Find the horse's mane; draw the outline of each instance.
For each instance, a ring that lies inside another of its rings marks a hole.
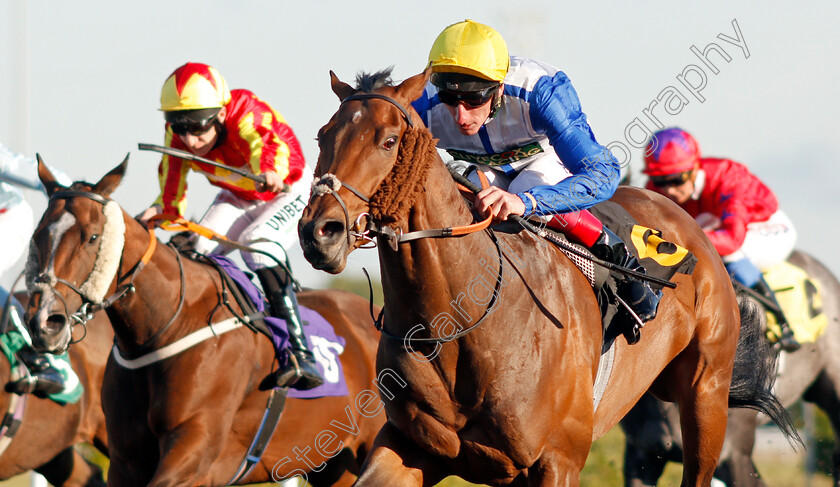
[[[94,184],[84,181],[75,181],[67,188],[71,190],[84,191],[91,191],[95,186]]]
[[[391,78],[391,74],[393,70],[393,65],[372,74],[363,72],[358,73],[356,77],[356,89],[366,93],[370,93],[381,87],[388,86],[393,86],[393,82]]]
[[[390,223],[406,218],[412,204],[418,195],[425,190],[423,184],[430,165],[435,160],[437,140],[432,138],[431,133],[423,126],[415,126],[407,129],[401,138],[397,160],[391,173],[382,182],[370,201],[370,213],[375,220]],[[371,93],[382,87],[393,86],[392,75],[393,65],[374,73],[360,72],[356,78],[356,89],[362,92]]]

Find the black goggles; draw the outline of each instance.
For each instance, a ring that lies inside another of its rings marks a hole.
[[[457,107],[459,103],[463,103],[470,108],[477,108],[483,106],[491,99],[498,89],[498,84],[478,91],[457,91],[445,89],[439,89],[438,95],[441,102],[448,105]]]
[[[213,118],[203,123],[197,122],[179,122],[170,124],[172,130],[176,135],[183,136],[188,133],[195,136],[200,136],[208,132],[213,127],[215,120],[215,116]]]
[[[171,111],[164,112],[164,117],[171,127],[175,134],[182,136],[188,133],[198,136],[202,135],[211,129],[221,110],[220,108],[210,108],[206,109]]]
[[[678,186],[683,184],[690,179],[692,173],[691,169],[674,175],[658,176],[650,176],[649,179],[654,186],[662,188]]]

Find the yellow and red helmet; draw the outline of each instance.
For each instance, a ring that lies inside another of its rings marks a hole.
[[[168,77],[163,86],[160,99],[161,105],[160,109],[165,112],[176,111],[209,109],[213,108],[218,109],[228,104],[231,99],[231,94],[224,79],[216,69],[208,65],[200,63],[186,63],[177,69]]]
[[[434,42],[429,55],[429,61],[434,73],[457,73],[471,76],[499,83],[503,81],[509,69],[510,61],[507,45],[501,35],[491,27],[471,20],[466,20],[447,27],[441,32]]]

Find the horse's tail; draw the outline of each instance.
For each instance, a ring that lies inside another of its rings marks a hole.
[[[738,300],[741,319],[740,331],[728,401],[729,407],[749,408],[754,409],[764,414],[777,424],[795,449],[797,443],[804,445],[795,428],[789,414],[772,391],[776,377],[778,354],[771,346],[764,336],[762,323],[763,311],[753,300],[740,294]]]

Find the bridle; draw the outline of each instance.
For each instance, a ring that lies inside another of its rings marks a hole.
[[[492,216],[478,223],[462,226],[422,230],[404,233],[399,226],[395,229],[388,225],[380,225],[371,219],[368,212],[361,213],[354,218],[351,217],[345,203],[338,192],[343,187],[369,205],[376,193],[369,197],[357,189],[341,180],[334,174],[328,173],[315,180],[312,185],[312,199],[325,194],[329,194],[333,196],[341,207],[344,214],[347,233],[348,245],[363,249],[369,243],[376,245],[373,236],[382,237],[389,245],[394,252],[398,249],[399,244],[425,238],[443,238],[466,235],[488,228],[492,220]],[[378,99],[388,102],[401,112],[409,129],[414,127],[408,111],[396,100],[388,96],[376,93],[358,93],[349,96],[342,100],[341,104],[354,100]],[[368,220],[363,229],[362,225],[362,219]]]
[[[62,283],[82,298],[82,304],[78,310],[71,314],[66,316],[74,322],[85,327],[88,321],[92,319],[95,313],[111,306],[120,299],[135,291],[134,281],[150,260],[156,249],[157,241],[154,233],[150,231],[149,245],[141,258],[130,272],[125,276],[116,275],[117,282],[128,280],[122,284],[118,284],[112,295],[97,302],[92,301],[89,295],[80,287],[63,278],[56,276],[49,269],[35,276],[32,281],[36,288],[29,292],[42,292],[46,288],[63,303],[66,311],[67,307],[65,298],[54,288],[56,283]],[[94,192],[67,189],[57,192],[50,196],[50,201],[80,197],[89,199],[102,205],[107,220],[106,209],[110,203],[117,204],[112,200]],[[174,322],[184,304],[184,290],[185,282],[180,257],[176,251],[181,272],[181,290],[178,308],[167,324],[156,332],[148,341],[139,347],[141,351]],[[119,251],[122,258],[125,243]],[[104,240],[99,246],[105,245]]]
[[[400,244],[424,238],[439,238],[458,237],[484,230],[488,232],[497,249],[499,257],[499,271],[494,288],[492,297],[481,317],[473,324],[449,336],[444,337],[414,338],[409,336],[401,337],[387,332],[383,326],[384,307],[380,312],[378,317],[374,317],[374,325],[385,337],[403,343],[404,348],[411,349],[411,343],[439,345],[462,337],[482,324],[494,309],[503,284],[503,253],[495,235],[488,228],[492,220],[492,215],[480,222],[463,226],[421,230],[405,233],[398,226],[396,230],[388,225],[380,225],[371,219],[369,212],[363,212],[352,220],[346,205],[338,192],[343,187],[369,205],[376,194],[369,197],[340,179],[334,174],[327,173],[313,182],[311,200],[326,194],[332,195],[343,210],[346,223],[348,246],[362,248],[368,243],[375,242],[372,235],[383,238],[396,253]],[[400,110],[409,129],[413,127],[409,112],[396,99],[377,93],[357,93],[343,99],[341,104],[354,100],[379,99],[387,102]],[[368,219],[365,228],[361,228],[361,219]],[[479,173],[485,187],[487,183],[483,173]],[[373,304],[371,300],[371,314],[373,318]],[[460,183],[458,186],[468,192]]]

